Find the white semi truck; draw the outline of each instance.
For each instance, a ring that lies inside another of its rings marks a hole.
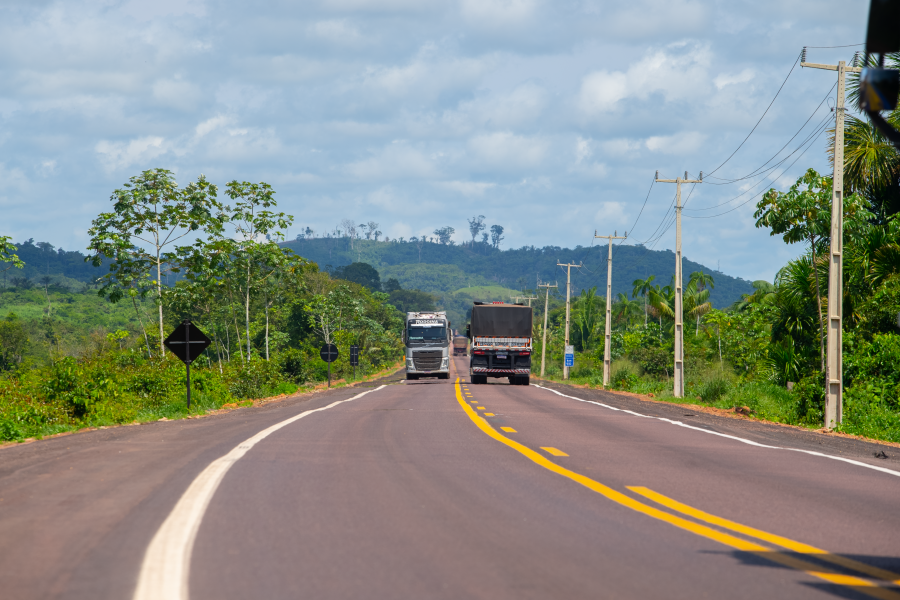
[[[406,346],[406,379],[415,380],[421,377],[436,377],[440,379],[449,379],[450,345],[452,337],[452,331],[445,312],[408,312],[402,340]]]

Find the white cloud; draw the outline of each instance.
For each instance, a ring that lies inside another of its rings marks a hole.
[[[371,157],[352,163],[347,167],[347,171],[353,176],[359,179],[368,180],[403,179],[417,179],[435,177],[438,172],[433,160],[426,156],[419,150],[401,141],[395,141],[377,152]]]
[[[516,135],[509,132],[498,132],[490,134],[476,136],[470,140],[468,144],[474,158],[495,167],[506,169],[532,167],[538,166],[544,158],[548,146],[541,138]]]
[[[160,104],[174,108],[183,111],[188,111],[194,108],[198,104],[202,97],[201,89],[196,84],[177,78],[158,80],[153,84],[152,91],[154,97]]]
[[[528,21],[535,15],[538,5],[537,0],[462,0],[460,4],[461,13],[469,22],[477,26],[507,26],[516,25]]]
[[[126,142],[113,142],[102,140],[96,144],[95,151],[104,167],[109,172],[125,169],[136,165],[140,168],[149,168],[147,162],[162,155],[168,151],[164,138],[157,136],[146,136]]]
[[[668,101],[701,96],[708,87],[708,72],[712,56],[708,45],[678,43],[651,52],[629,67],[626,72],[601,70],[590,73],[583,77],[577,100],[579,108],[587,115],[592,116],[613,111],[618,107],[618,103],[627,98],[645,99],[652,94],[660,94]]]
[[[200,123],[195,127],[195,132],[198,137],[202,137],[221,127],[226,125],[232,122],[230,118],[222,115],[218,115]]]
[[[484,182],[460,181],[446,181],[439,184],[443,188],[456,192],[465,196],[482,196],[486,191],[495,187],[496,183]]]
[[[649,150],[666,154],[680,155],[693,154],[699,151],[706,139],[706,135],[698,132],[685,132],[667,136],[652,136],[645,141],[645,145]]]
[[[737,74],[724,73],[714,78],[713,83],[715,84],[716,88],[720,90],[729,85],[744,83],[752,80],[755,76],[755,70],[748,68]]]
[[[601,203],[599,208],[594,215],[594,220],[599,228],[610,224],[615,225],[627,223],[629,216],[626,212],[624,204],[620,202],[615,202],[607,201]]]

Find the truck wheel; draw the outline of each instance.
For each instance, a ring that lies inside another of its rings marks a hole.
[[[406,378],[408,380],[417,380],[419,379],[419,375],[417,374],[411,374],[407,373]]]
[[[518,383],[519,385],[528,386],[530,383],[530,376],[527,376],[518,378]]]
[[[443,379],[445,380],[449,379],[449,373],[439,373],[438,376],[439,379]]]
[[[475,384],[486,384],[487,382],[487,377],[483,375],[473,375],[471,378],[472,383]]]

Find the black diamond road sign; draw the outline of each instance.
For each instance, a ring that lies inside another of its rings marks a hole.
[[[323,361],[328,363],[333,362],[337,359],[339,355],[337,347],[333,344],[326,344],[321,347],[320,351],[320,355]]]
[[[199,357],[206,348],[211,344],[211,340],[198,328],[187,319],[175,328],[175,329],[164,341],[164,345],[174,354],[186,364],[189,364]]]

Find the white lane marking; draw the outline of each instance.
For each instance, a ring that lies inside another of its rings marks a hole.
[[[847,458],[835,456],[813,451],[795,448],[774,446],[764,444],[744,438],[717,432],[689,425],[679,421],[666,418],[647,415],[597,402],[566,395],[547,387],[534,384],[534,386],[554,393],[560,396],[596,405],[615,411],[626,413],[634,416],[659,420],[675,425],[713,435],[730,439],[761,448],[782,450],[798,452],[848,463],[900,477],[900,472]]]
[[[218,486],[229,468],[241,458],[256,444],[274,432],[310,414],[326,410],[343,403],[358,399],[367,394],[387,387],[383,385],[373,390],[368,390],[348,399],[337,401],[324,407],[306,411],[271,426],[242,442],[227,454],[212,462],[195,479],[181,497],[148,546],[141,568],[133,600],[189,600],[188,584],[191,555],[195,538],[206,509]]]

